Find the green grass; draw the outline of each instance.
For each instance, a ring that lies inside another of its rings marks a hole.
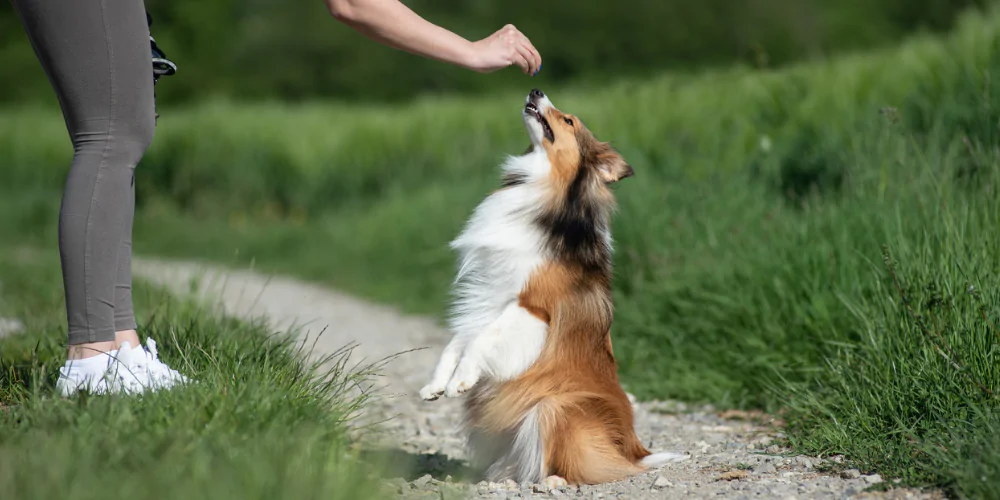
[[[545,89],[564,110],[578,114],[598,136],[615,144],[638,172],[617,188],[621,210],[616,220],[615,345],[625,385],[641,397],[664,397],[783,412],[791,442],[802,452],[843,453],[855,466],[912,484],[939,485],[966,497],[1000,496],[998,425],[1000,327],[1000,151],[1000,106],[1000,12],[984,17],[966,17],[949,37],[916,37],[900,47],[772,72],[723,71],[700,77],[627,81],[606,89]],[[527,141],[519,116],[522,94],[481,100],[437,99],[399,107],[368,107],[315,103],[300,105],[216,103],[185,110],[164,109],[155,142],[136,174],[141,206],[134,243],[140,253],[201,258],[289,273],[421,312],[442,313],[454,267],[446,244],[482,197],[497,183],[497,165],[504,155],[523,151]],[[0,117],[0,149],[10,153],[0,184],[16,187],[0,198],[0,234],[52,246],[61,182],[69,151],[60,119],[29,110],[13,110]]]
[[[0,249],[0,316],[22,317],[27,331],[0,341],[0,498],[23,499],[80,498],[371,498],[376,489],[364,478],[377,470],[356,458],[347,425],[365,398],[347,392],[354,384],[366,384],[367,372],[345,370],[343,352],[313,363],[305,362],[303,348],[288,336],[272,334],[262,326],[223,319],[147,286],[136,286],[141,329],[157,340],[161,358],[197,379],[196,385],[137,397],[95,396],[65,399],[53,396],[55,378],[65,355],[65,332],[59,264],[54,252],[32,253]]]

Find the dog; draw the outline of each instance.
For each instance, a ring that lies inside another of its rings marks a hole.
[[[577,116],[559,111],[541,90],[531,90],[521,112],[531,143],[524,155],[508,157],[502,166],[501,186],[480,203],[450,247],[460,255],[449,324],[453,337],[440,356],[429,383],[420,390],[420,397],[428,401],[465,394],[465,425],[473,464],[491,481],[516,480],[550,484],[594,484],[619,480],[688,456],[677,453],[650,453],[635,435],[631,402],[619,384],[610,335],[613,312],[611,293],[612,245],[609,220],[617,205],[610,186],[635,174],[633,168],[610,144],[598,140]]]

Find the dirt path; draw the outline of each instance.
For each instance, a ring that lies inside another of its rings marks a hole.
[[[726,420],[710,408],[690,408],[675,402],[647,402],[636,404],[637,431],[651,449],[688,452],[692,458],[619,483],[548,491],[539,485],[444,482],[445,475],[462,476],[464,455],[462,437],[458,432],[459,400],[443,398],[433,402],[422,402],[416,394],[426,380],[448,336],[435,320],[404,316],[387,307],[377,306],[327,289],[288,278],[266,276],[246,270],[232,270],[186,262],[171,262],[142,258],[134,261],[134,274],[182,294],[191,293],[222,308],[228,314],[247,319],[266,318],[276,330],[297,326],[310,344],[316,339],[316,354],[331,353],[350,343],[357,343],[351,361],[377,361],[408,350],[384,366],[384,396],[368,408],[367,418],[396,417],[387,423],[387,440],[399,449],[392,454],[405,478],[392,480],[387,491],[408,498],[617,498],[778,498],[782,499],[859,498],[944,498],[939,493],[897,489],[886,492],[864,492],[866,488],[884,480],[877,476],[864,476],[855,471],[824,473],[837,460],[785,455],[773,442],[775,432],[733,414]]]

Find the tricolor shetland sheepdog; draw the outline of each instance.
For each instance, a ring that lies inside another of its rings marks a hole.
[[[476,208],[463,231],[450,245],[461,255],[450,324],[454,337],[444,349],[430,381],[419,393],[425,401],[466,394],[465,421],[473,462],[491,482],[507,479],[555,484],[591,484],[619,480],[667,462],[685,459],[685,454],[648,452],[634,432],[632,406],[620,385],[610,337],[613,309],[610,286],[612,275],[612,241],[608,222],[616,203],[609,185],[634,174],[632,167],[608,143],[597,140],[577,116],[560,112],[540,90],[531,90],[521,111],[532,145],[523,155],[509,158],[502,167],[502,185]]]

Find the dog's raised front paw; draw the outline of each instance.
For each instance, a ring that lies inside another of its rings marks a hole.
[[[445,397],[457,397],[471,389],[478,380],[478,376],[460,377],[456,375],[449,383],[445,393]]]
[[[439,398],[445,392],[445,388],[438,385],[432,383],[425,386],[420,390],[419,394],[421,398],[426,401],[433,401]]]

